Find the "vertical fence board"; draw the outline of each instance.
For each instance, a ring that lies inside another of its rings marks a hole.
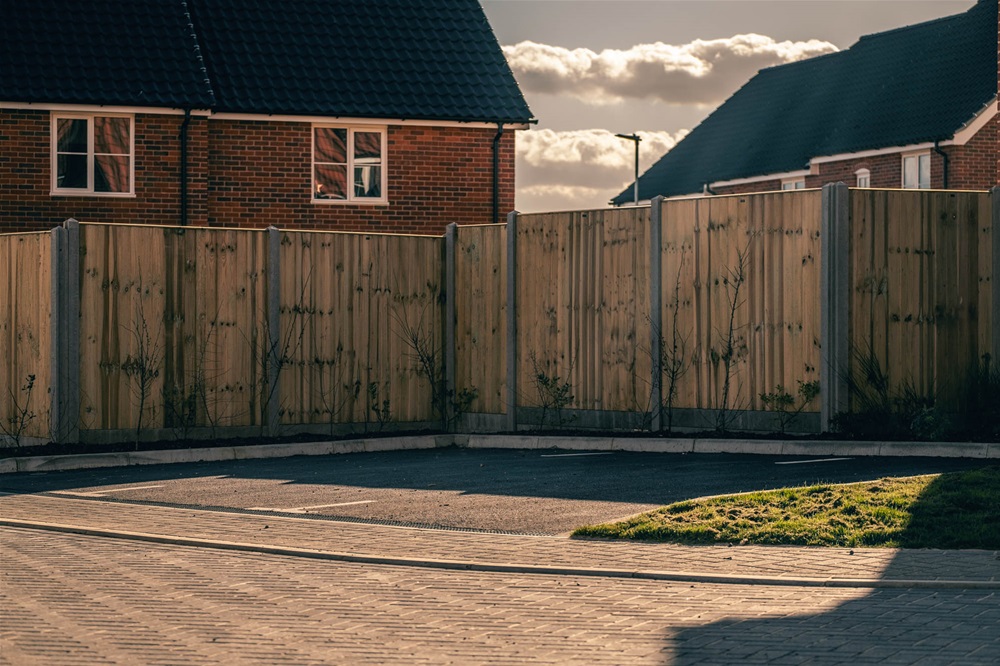
[[[476,392],[476,397],[467,408],[469,412],[505,414],[506,388],[506,341],[505,328],[507,263],[506,256],[506,225],[490,225],[486,226],[461,226],[456,229],[456,391]]]
[[[52,279],[51,234],[41,233],[1,235],[0,240],[0,274],[5,282],[0,289],[0,359],[5,364],[0,370],[0,417],[3,421],[3,429],[22,436],[43,438],[48,437],[50,408],[48,396],[51,378],[51,332],[49,323]],[[34,376],[32,388],[28,390],[29,376]]]

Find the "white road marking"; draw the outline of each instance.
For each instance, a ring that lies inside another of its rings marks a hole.
[[[364,501],[357,501],[318,505],[289,508],[261,507],[248,507],[247,510],[260,511],[266,511],[288,513],[306,513],[311,510],[318,509],[335,507],[356,505],[372,503],[377,500],[366,500]]]
[[[126,492],[136,490],[143,490],[147,489],[160,488],[165,487],[162,485],[146,485],[148,486],[129,487],[89,492],[71,491],[52,491],[52,494],[75,496],[94,497],[100,497],[108,493],[119,492]]]
[[[598,452],[596,453],[580,453],[558,454],[544,454],[539,457],[545,458],[566,457],[592,456],[611,455],[615,452]]]
[[[825,462],[842,461],[854,459],[849,457],[843,457],[841,458],[835,458],[821,459],[807,460],[776,462],[775,465],[781,465],[804,464]]]

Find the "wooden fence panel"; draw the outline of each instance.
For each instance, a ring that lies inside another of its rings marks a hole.
[[[666,201],[661,205],[664,363],[663,394],[677,408],[742,410],[763,408],[759,394],[774,391],[779,384],[794,395],[799,382],[819,381],[819,295],[820,191],[798,191]]]
[[[156,370],[162,367],[165,340],[164,319],[166,284],[164,229],[155,227],[80,224],[80,308],[80,430],[132,429],[161,426],[164,418],[163,399],[164,374]]]
[[[993,214],[993,197],[988,193],[984,193],[975,198],[975,204],[977,208],[978,231],[976,240],[978,248],[977,300],[976,304],[978,316],[977,345],[981,357],[987,353],[991,354],[991,367],[995,368],[1000,361],[994,354],[994,337],[1000,335],[997,328],[1000,323],[993,319],[993,302],[992,297],[994,286],[1000,275],[994,275],[993,236],[992,220]]]
[[[262,231],[199,228],[182,230],[165,229],[168,275],[165,321],[169,322],[165,363],[167,394],[167,427],[200,426],[205,427],[260,426],[264,421],[268,396],[265,374],[267,339],[267,233]]]
[[[649,208],[625,209],[526,215],[519,216],[517,230],[517,288],[519,405],[538,406],[543,402],[536,379],[540,373],[569,384],[574,398],[567,407],[592,410],[647,411],[651,386],[648,338],[649,325],[649,235],[650,213]]]
[[[507,225],[457,226],[455,255],[456,309],[455,345],[456,359],[456,392],[476,390],[477,397],[468,408],[469,412],[496,414],[505,414],[506,408],[507,366],[506,362],[507,262]]]
[[[24,431],[19,435],[43,438],[49,435],[51,359],[50,315],[51,309],[52,262],[51,255],[52,238],[49,232],[39,233],[0,235],[0,273],[4,281],[0,293],[0,363],[0,418],[4,422],[0,432],[20,429],[17,422],[13,423],[9,419],[24,417]],[[29,375],[34,377],[32,388],[28,391]]]
[[[281,345],[287,362],[280,375],[281,415],[283,424],[369,423],[377,430],[382,421],[423,422],[439,418],[434,409],[430,373],[443,382],[443,238],[326,232],[283,232],[281,238]]]
[[[260,426],[267,388],[261,378],[266,330],[266,234],[260,231],[81,224],[81,430],[135,429],[142,401],[142,427],[174,429],[181,438],[189,427]],[[155,374],[143,390],[140,372],[145,368]]]
[[[975,368],[989,350],[992,332],[989,277],[992,259],[990,194],[971,192],[851,190],[851,266],[850,341],[852,352],[851,376],[873,397],[878,393],[874,383],[865,380],[860,358],[870,356],[889,381],[885,395],[898,396],[905,392],[934,401],[946,409],[957,408],[967,372]],[[851,410],[859,409],[858,394],[852,396]]]

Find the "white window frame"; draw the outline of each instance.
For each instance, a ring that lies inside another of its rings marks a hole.
[[[869,169],[865,168],[862,168],[855,171],[856,181],[856,187],[861,188],[871,188],[871,173]]]
[[[805,189],[805,178],[794,178],[792,179],[783,179],[781,183],[781,191],[789,191]]]
[[[923,151],[919,152],[905,153],[901,156],[901,187],[904,189],[930,189],[932,177],[931,174],[931,155],[930,151]],[[908,159],[916,159],[917,181],[915,185],[907,186],[906,175],[906,167]],[[927,179],[926,184],[922,183],[920,177],[920,162],[925,157],[927,161]]]
[[[92,112],[59,112],[50,113],[50,169],[51,173],[50,196],[76,196],[122,198],[135,198],[135,114]],[[94,159],[95,155],[94,126],[95,117],[122,118],[129,120],[129,192],[101,192],[95,191]],[[58,188],[58,122],[63,119],[74,120],[87,120],[87,188]]]
[[[312,203],[322,205],[388,205],[387,186],[388,165],[387,158],[387,126],[348,125],[335,123],[313,123],[310,130],[310,143],[311,147],[310,166],[310,199]],[[341,129],[347,131],[347,177],[346,188],[347,197],[343,199],[331,199],[317,198],[315,177],[316,171],[316,129]],[[380,170],[381,178],[380,187],[381,197],[355,197],[353,186],[355,132],[372,133],[379,133],[381,150],[380,163]]]

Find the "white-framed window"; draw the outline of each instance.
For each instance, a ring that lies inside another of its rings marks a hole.
[[[134,116],[119,114],[53,113],[51,119],[51,152],[52,194],[60,195],[134,196]]]
[[[856,180],[856,187],[861,188],[871,188],[871,177],[870,170],[866,168],[862,168],[855,172]]]
[[[314,125],[313,130],[312,169],[312,201],[320,203],[386,203],[386,129],[380,128]]]
[[[805,181],[804,177],[799,179],[791,179],[782,181],[781,188],[783,191],[788,190],[797,190],[805,188]]]
[[[930,189],[930,152],[905,155],[902,158],[902,187],[908,189]]]

